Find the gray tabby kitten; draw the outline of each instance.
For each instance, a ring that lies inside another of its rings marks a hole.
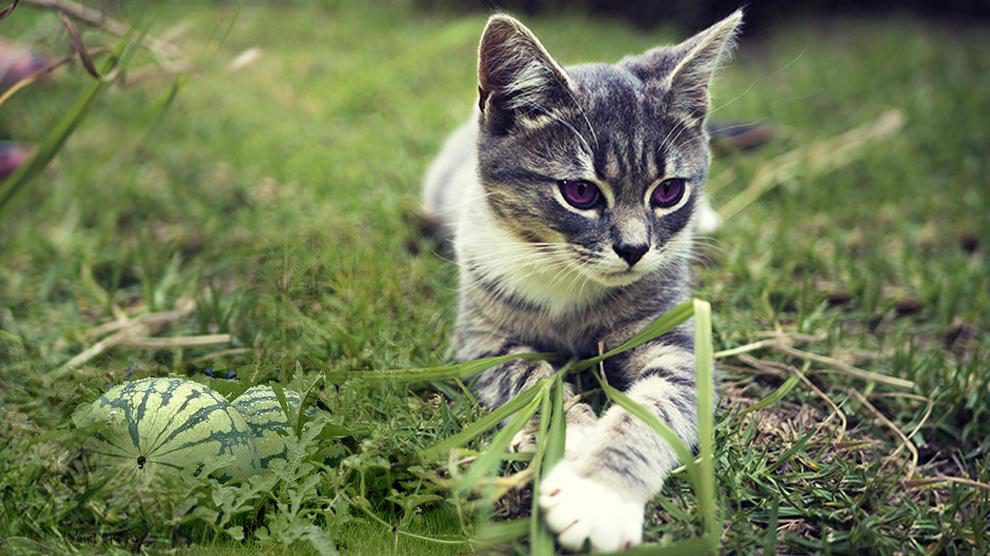
[[[729,55],[743,15],[739,11],[679,45],[654,49],[614,64],[558,65],[531,31],[511,17],[496,14],[486,24],[479,51],[479,98],[476,116],[449,139],[428,173],[424,190],[426,211],[453,240],[460,271],[459,311],[454,343],[458,360],[535,351],[554,351],[583,358],[598,354],[599,341],[608,349],[617,346],[666,311],[689,297],[691,244],[704,204],[702,194],[710,156],[704,123],[709,107],[709,82],[722,61]],[[671,448],[646,425],[616,405],[598,418],[584,402],[569,407],[565,458],[549,474],[538,495],[548,523],[563,547],[579,549],[588,539],[595,550],[615,550],[641,542],[644,506],[660,489],[668,472],[679,463]],[[607,379],[652,410],[690,444],[696,441],[696,410],[692,324],[687,324],[656,340],[606,362]],[[490,408],[499,406],[555,370],[549,363],[517,360],[483,372],[475,386],[479,400]],[[515,449],[532,449],[531,432],[514,439]]]

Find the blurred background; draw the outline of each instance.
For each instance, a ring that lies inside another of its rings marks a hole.
[[[675,0],[663,2],[647,0],[477,0],[460,2],[445,0],[421,0],[417,3],[427,9],[457,11],[477,11],[494,10],[531,15],[562,13],[580,13],[600,17],[613,17],[621,19],[636,27],[649,28],[660,25],[674,25],[685,31],[704,27],[740,7],[745,8],[748,31],[761,31],[778,25],[810,20],[822,21],[840,16],[861,16],[884,17],[892,15],[909,15],[944,21],[970,21],[975,18],[985,20],[990,14],[990,3],[978,0],[951,0],[940,2],[921,0],[903,0],[895,2],[872,0],[814,0],[805,2],[761,1],[742,3],[729,0],[713,0],[703,1]]]
[[[229,542],[202,514],[165,517],[101,506],[71,444],[53,439],[77,405],[127,377],[180,374],[202,380],[301,381],[319,371],[430,366],[445,363],[456,301],[457,269],[415,219],[422,174],[449,132],[467,119],[476,103],[476,46],[488,14],[498,8],[520,16],[563,64],[606,61],[683,40],[739,6],[724,1],[442,1],[155,2],[22,0],[0,24],[0,292],[0,516],[0,539],[25,538],[50,552],[195,542]],[[713,84],[713,120],[770,125],[774,137],[758,149],[718,152],[707,187],[726,223],[698,245],[695,294],[713,303],[716,349],[731,349],[783,333],[818,359],[773,350],[719,360],[723,378],[717,456],[727,551],[986,553],[990,534],[990,370],[990,4],[983,1],[835,2],[749,2],[738,53]],[[336,490],[373,499],[375,511],[423,534],[465,535],[451,510],[434,501],[403,518],[420,485],[405,470],[414,452],[477,411],[457,387],[441,383],[424,390],[377,389],[357,381],[321,394],[354,437],[331,444],[376,479],[367,483],[331,466],[320,471],[326,490],[303,503],[343,551],[383,554],[395,548],[380,524],[357,513],[328,514]],[[664,491],[672,497],[651,507],[647,540],[686,538],[692,530],[693,499],[686,481],[676,477]],[[288,526],[271,504],[231,517],[248,531]],[[464,550],[397,537],[399,551]],[[527,500],[522,492],[496,516],[508,517]],[[869,382],[850,368],[896,379]]]

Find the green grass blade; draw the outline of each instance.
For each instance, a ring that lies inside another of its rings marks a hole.
[[[688,475],[696,488],[700,487],[698,468],[691,454],[691,449],[671,428],[652,412],[630,398],[625,394],[604,382],[600,381],[602,387],[607,397],[614,403],[619,405],[654,429],[673,449],[681,462],[686,468]]]
[[[472,539],[471,543],[482,548],[496,545],[509,543],[525,537],[529,531],[529,518],[520,518],[515,520],[500,522],[488,522],[481,526],[477,535]]]
[[[300,404],[297,410],[294,432],[297,438],[301,438],[303,428],[306,422],[313,419],[307,419],[307,409],[316,402],[319,397],[319,386],[322,385],[322,380],[317,377],[301,395],[300,400]]]
[[[452,448],[464,445],[474,438],[495,427],[503,420],[525,407],[540,393],[544,383],[541,382],[533,386],[464,429],[459,433],[440,442],[420,452],[420,458],[425,459],[431,459],[443,455]]]
[[[510,442],[515,435],[524,428],[539,408],[541,400],[538,396],[547,390],[548,384],[545,380],[533,387],[537,389],[536,393],[527,404],[518,412],[512,418],[496,435],[489,446],[484,450],[465,475],[459,486],[462,494],[469,492],[483,477],[489,475],[507,452]]]
[[[699,537],[667,545],[662,545],[651,544],[643,545],[627,550],[619,552],[605,553],[617,555],[620,554],[624,556],[696,556],[710,551],[709,540],[703,537]]]
[[[557,354],[549,353],[530,353],[526,354],[513,354],[479,359],[446,366],[405,369],[379,370],[329,371],[323,372],[328,382],[339,383],[351,378],[359,378],[370,381],[389,382],[426,382],[459,378],[463,379],[494,366],[515,360],[536,360],[549,361],[557,358]]]
[[[576,371],[587,369],[610,357],[627,351],[654,339],[673,329],[690,318],[694,311],[694,305],[690,302],[685,302],[673,308],[647,326],[629,340],[619,346],[608,351],[598,356],[577,362],[572,369]]]
[[[801,437],[795,444],[780,455],[777,460],[767,467],[764,473],[768,475],[784,464],[788,462],[793,455],[803,449],[806,443],[815,436],[814,431],[811,431]]]
[[[654,500],[662,509],[664,511],[669,514],[675,519],[687,524],[691,522],[693,518],[685,508],[682,508],[675,504],[668,498],[664,496],[659,496]]]
[[[14,198],[26,185],[43,171],[59,151],[77,127],[86,117],[94,102],[113,82],[94,80],[80,96],[64,118],[55,125],[31,157],[17,168],[0,186],[0,217],[4,216],[5,209],[9,209]],[[118,42],[103,69],[104,72],[110,71],[115,63],[124,69],[135,49],[127,49],[132,40],[129,33]]]
[[[711,318],[711,305],[706,301],[695,299],[693,303],[695,319],[695,348],[699,438],[698,442],[701,459],[699,472],[700,476],[697,493],[698,502],[705,526],[708,553],[717,551],[721,534],[721,525],[717,518],[717,507],[715,497],[714,452],[714,403],[713,350]]]
[[[766,537],[764,545],[764,554],[777,554],[777,531],[779,516],[779,499],[774,498],[772,504],[769,514],[766,530]]]
[[[183,74],[176,76],[168,90],[154,103],[147,116],[149,123],[144,135],[144,140],[149,141],[154,133],[165,119],[174,102],[177,97],[179,92],[188,80],[188,76]]]
[[[800,381],[800,377],[796,375],[792,375],[779,387],[772,393],[740,412],[740,417],[744,416],[749,413],[760,410],[775,404],[784,398]]]
[[[548,436],[551,425],[551,419],[557,416],[552,414],[553,399],[555,392],[554,387],[559,380],[559,376],[543,391],[541,406],[539,433],[537,437],[537,446],[532,465],[534,469],[533,492],[531,504],[530,527],[530,554],[534,556],[553,556],[554,543],[553,537],[543,524],[541,519],[538,495],[541,479],[545,469],[549,469],[546,459],[549,441]]]
[[[559,375],[554,382],[552,396],[552,409],[544,465],[549,470],[559,461],[563,458],[565,450],[566,432],[566,416],[564,410],[564,398],[563,375]]]

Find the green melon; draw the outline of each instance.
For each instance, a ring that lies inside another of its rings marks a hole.
[[[287,450],[283,436],[288,433],[290,425],[273,389],[266,385],[258,385],[247,390],[232,402],[233,406],[242,414],[253,431],[262,467],[267,467],[271,461],[278,459],[284,460],[287,456]],[[289,390],[283,390],[286,402],[294,411],[298,411],[302,401],[299,393]],[[307,414],[313,415],[315,412],[311,407]]]
[[[258,472],[260,465],[252,431],[238,411],[220,395],[205,385],[177,378],[148,378],[117,385],[94,402],[84,418],[97,431],[90,447],[106,461],[145,473],[172,472],[187,469],[195,470],[210,458],[234,458],[224,470],[229,477],[244,477]]]

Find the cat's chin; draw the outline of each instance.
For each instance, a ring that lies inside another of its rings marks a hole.
[[[619,287],[631,285],[644,277],[646,273],[636,270],[630,269],[622,271],[605,273],[595,273],[590,276],[593,280],[606,287]]]

